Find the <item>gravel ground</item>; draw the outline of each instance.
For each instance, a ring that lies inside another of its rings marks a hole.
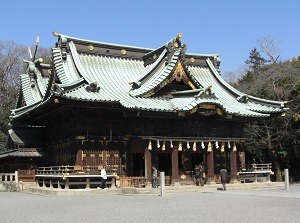
[[[33,223],[37,222],[42,223],[55,222],[75,223],[79,222],[90,223],[114,222],[118,223],[153,222],[157,223],[180,222],[206,222],[210,223],[219,222],[241,223],[264,222],[270,222],[275,223],[280,222],[293,223],[300,222],[300,185],[292,185],[289,190],[242,190],[199,192],[191,192],[168,194],[164,196],[152,195],[96,195],[74,196],[44,196],[29,194],[22,192],[0,192],[0,199],[1,203],[0,212],[0,222],[7,223]]]

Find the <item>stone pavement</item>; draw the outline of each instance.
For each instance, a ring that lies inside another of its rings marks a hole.
[[[300,221],[300,184],[293,184],[288,191],[282,188],[265,189],[241,189],[231,188],[226,191],[219,190],[215,188],[199,190],[189,190],[166,193],[164,197],[157,194],[138,194],[134,195],[130,194],[104,194],[102,190],[97,194],[87,194],[75,196],[42,196],[33,194],[17,192],[0,192],[0,199],[1,203],[0,214],[0,223],[12,222],[10,223],[21,222],[29,223],[58,222],[74,223],[81,222],[89,223],[108,222],[124,223],[143,222],[168,223],[185,222],[239,222],[270,222],[274,223],[281,222],[295,223]]]

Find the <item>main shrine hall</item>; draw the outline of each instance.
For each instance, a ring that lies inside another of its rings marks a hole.
[[[53,33],[57,40],[52,52],[52,59],[50,64],[43,63],[43,58],[33,58],[27,62],[26,72],[20,75],[20,85],[16,107],[11,113],[10,119],[11,127],[9,131],[10,139],[9,145],[15,156],[2,155],[1,159],[7,158],[7,162],[11,161],[9,168],[19,168],[23,165],[31,164],[35,166],[54,166],[67,165],[92,166],[105,165],[108,172],[117,176],[143,176],[151,182],[151,168],[154,164],[159,171],[163,171],[171,180],[173,184],[189,179],[195,166],[203,162],[207,168],[207,183],[214,183],[216,174],[223,168],[227,169],[233,183],[237,178],[238,166],[245,163],[246,158],[243,146],[246,139],[243,133],[243,129],[247,123],[266,119],[282,115],[286,109],[284,102],[267,100],[242,93],[231,86],[221,77],[219,54],[197,54],[187,53],[187,46],[182,43],[181,33],[160,47],[153,49],[94,41]],[[27,156],[23,157],[17,156],[26,150],[30,150],[42,156],[33,157]],[[9,167],[1,166],[5,170]]]

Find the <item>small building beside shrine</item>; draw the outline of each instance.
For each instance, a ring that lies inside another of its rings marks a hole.
[[[186,52],[187,46],[181,42],[181,34],[156,49],[144,48],[86,40],[55,33],[54,34],[58,39],[52,51],[52,64],[44,64],[42,58],[33,58],[27,62],[27,71],[20,75],[20,86],[16,108],[11,113],[10,145],[14,152],[27,148],[37,152],[32,166],[53,166],[68,165],[91,166],[105,165],[108,172],[120,176],[144,176],[150,182],[152,164],[169,176],[173,184],[191,179],[194,166],[203,162],[207,168],[207,183],[213,183],[220,169],[227,168],[233,182],[237,179],[238,165],[245,163],[243,144],[245,140],[243,130],[245,124],[281,115],[286,109],[284,102],[267,100],[247,95],[235,89],[223,80],[220,70],[220,59],[218,54],[192,54]],[[16,157],[0,167],[4,170],[21,168]]]

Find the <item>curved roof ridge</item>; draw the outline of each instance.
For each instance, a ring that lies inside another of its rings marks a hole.
[[[186,53],[186,57],[187,56],[191,57],[190,56],[194,57],[198,58],[196,57],[203,58],[213,58],[217,55],[219,54],[204,54],[190,53]]]
[[[26,105],[24,106],[19,108],[13,109],[11,114],[10,116],[12,116],[12,115],[15,116],[16,114],[17,113],[22,112],[23,115],[26,111],[31,109],[35,107],[40,104],[41,101],[38,101],[32,104],[28,105]]]
[[[23,93],[21,84],[19,84],[18,87],[18,91],[16,97],[15,105],[15,109],[21,107],[22,105],[22,103]],[[21,74],[18,79],[19,79],[19,83],[21,83]]]
[[[58,84],[54,85],[57,86],[59,90],[57,91],[61,91],[63,92],[71,90],[74,88],[75,88],[83,84],[84,84],[85,80],[82,76],[81,78],[75,81],[65,84]]]
[[[250,99],[254,101],[259,103],[263,103],[272,105],[279,106],[283,108],[286,102],[281,101],[277,101],[265,99],[249,95],[246,94],[241,92],[234,88],[230,85],[222,78],[214,67],[212,63],[208,58],[207,61],[207,62],[212,72],[217,79],[222,85],[225,88],[235,95],[237,97],[240,97],[247,96],[249,100]],[[236,98],[238,99],[240,98]]]
[[[135,79],[137,80],[132,82],[133,86],[136,85],[134,84],[140,85],[143,80],[147,78],[148,74],[149,76],[151,72],[156,69],[160,62],[164,59],[165,55],[167,52],[167,51],[165,48],[162,53],[160,55],[155,62],[149,65],[148,65],[139,78]]]
[[[81,77],[83,77],[86,81],[89,84],[94,82],[92,81],[91,81],[84,66],[81,63],[78,52],[77,52],[75,44],[74,44],[72,40],[69,44],[70,48],[71,55],[72,57],[76,68]]]
[[[101,42],[93,40],[91,40],[80,38],[69,36],[57,33],[54,32],[53,35],[59,37],[64,37],[70,40],[70,41],[74,40],[75,41],[85,42],[88,43],[92,43],[100,45],[105,45],[115,47],[120,47],[130,49],[144,50],[148,51],[152,51],[154,49],[148,48],[140,47],[128,45],[116,44],[105,42]]]
[[[206,59],[206,61],[209,67],[212,72],[212,73],[214,76],[222,86],[235,96],[235,97],[244,95],[243,93],[237,90],[230,85],[223,79],[215,68],[210,59]]]
[[[49,78],[43,78],[40,72],[39,71],[36,73],[37,79],[36,79],[38,87],[38,88],[42,96],[43,97],[44,97],[47,91],[47,89],[49,82]]]
[[[153,72],[151,78],[147,79],[147,81],[142,84],[140,88],[132,90],[130,93],[131,96],[140,97],[147,94],[152,92],[153,91],[155,87],[159,86],[163,83],[173,70],[177,63],[181,52],[179,51],[175,51],[172,56],[169,63],[165,66],[164,62],[163,65],[159,68],[161,69],[156,69],[156,72]]]
[[[286,103],[287,102],[281,101],[277,101],[265,99],[249,95],[247,95],[248,98],[258,102],[271,104],[274,105],[281,106],[279,107],[284,108]]]
[[[29,115],[27,114],[35,109],[41,108],[49,104],[50,100],[53,99],[54,95],[55,94],[51,94],[50,97],[46,98],[43,102],[42,100],[38,101],[31,105],[26,105],[23,107],[16,109],[12,110],[10,117],[10,119],[14,118],[23,117],[27,115]]]
[[[55,72],[57,76],[62,83],[64,83],[68,82],[68,77],[66,75],[63,64],[61,52],[60,48],[52,48],[52,55],[53,61]]]
[[[30,105],[42,100],[42,98],[39,91],[36,91],[35,86],[32,87],[31,81],[29,75],[30,74],[22,74],[21,77],[21,84],[23,95],[26,105]]]

